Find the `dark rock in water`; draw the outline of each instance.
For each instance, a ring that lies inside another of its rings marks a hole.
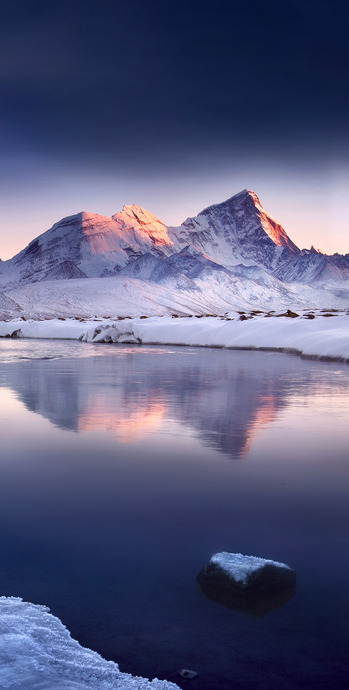
[[[296,572],[283,563],[251,556],[222,552],[213,556],[209,562],[200,572],[197,577],[197,585],[199,592],[211,600],[222,605],[244,614],[257,617],[262,617],[269,611],[283,606],[296,592]]]
[[[198,673],[192,670],[186,669],[182,669],[179,671],[179,675],[184,678],[187,679],[191,679],[189,680],[196,678],[198,675]]]

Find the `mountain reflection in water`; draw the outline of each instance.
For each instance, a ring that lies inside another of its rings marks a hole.
[[[12,389],[28,410],[38,413],[62,429],[80,432],[106,431],[114,434],[118,441],[126,443],[138,441],[155,432],[167,431],[169,424],[176,422],[199,435],[204,444],[218,449],[234,457],[241,457],[248,452],[252,442],[264,427],[271,425],[292,398],[295,388],[304,390],[304,395],[321,394],[322,387],[329,387],[326,366],[317,364],[315,369],[297,358],[278,354],[232,352],[189,348],[172,348],[163,352],[161,348],[134,348],[128,346],[108,351],[108,356],[102,355],[72,359],[30,359],[15,364],[10,362],[3,368],[0,384]],[[340,373],[333,368],[332,387],[342,389]],[[323,367],[324,378],[319,373],[319,366]]]
[[[80,643],[119,663],[121,669],[139,675],[180,680],[177,669],[188,668],[198,671],[200,690],[249,690],[347,687],[348,609],[346,594],[348,577],[347,536],[348,514],[349,368],[341,364],[305,361],[288,355],[195,348],[112,346],[84,343],[16,340],[0,342],[0,422],[2,427],[0,474],[0,593],[48,605]],[[196,594],[195,579],[203,564],[219,551],[249,554],[286,563],[297,572],[297,593],[279,609],[280,601],[234,601],[229,609]],[[254,617],[263,613],[267,603],[270,610],[262,619]]]

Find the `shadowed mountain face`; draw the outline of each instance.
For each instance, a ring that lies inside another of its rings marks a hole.
[[[273,269],[278,263],[299,253],[299,249],[290,239],[280,224],[265,212],[257,196],[249,190],[244,190],[222,203],[211,206],[204,210],[194,218],[188,218],[179,228],[175,228],[170,231],[170,237],[181,244],[191,244],[215,261],[228,267],[240,262],[257,263],[268,269]]]
[[[162,282],[173,278],[180,289],[197,289],[191,281],[211,271],[211,279],[217,278],[217,270],[235,271],[237,267],[258,267],[261,271],[272,273],[282,281],[340,281],[349,277],[348,257],[336,255],[330,258],[316,251],[299,250],[279,223],[264,210],[256,194],[245,189],[224,202],[208,207],[195,217],[187,219],[181,226],[168,228],[156,217],[137,205],[125,206],[121,212],[109,217],[83,212],[63,219],[34,240],[16,256],[0,264],[0,285],[8,287],[40,281],[115,275],[123,269],[130,276],[153,282]]]
[[[204,445],[220,450],[235,458],[244,456],[262,429],[273,423],[292,395],[292,369],[304,368],[304,384],[309,384],[310,366],[296,358],[258,353],[253,354],[253,371],[249,353],[217,352],[191,349],[189,353],[175,347],[169,352],[156,348],[138,350],[118,346],[113,356],[83,357],[79,359],[31,360],[1,367],[1,384],[13,390],[28,409],[39,414],[62,429],[84,433],[94,431],[107,431],[114,435],[117,441],[126,443],[141,440],[158,431],[166,432],[169,423],[176,421],[199,436]]]
[[[274,275],[285,282],[300,282],[308,284],[320,284],[326,282],[339,282],[345,280],[349,280],[349,255],[342,255],[336,254],[329,256],[323,254],[312,247],[310,250],[302,250],[297,256],[289,257],[283,264],[278,266],[274,272]]]
[[[42,280],[50,280],[73,279],[78,279],[87,277],[73,262],[66,260],[49,270]]]

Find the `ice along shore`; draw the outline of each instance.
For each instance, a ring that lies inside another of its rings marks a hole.
[[[122,317],[110,318],[56,318],[41,320],[26,320],[22,318],[9,321],[0,321],[0,337],[24,338],[69,339],[91,342],[194,346],[277,351],[297,354],[304,358],[349,362],[349,315],[348,311],[324,310],[309,310],[297,313],[288,310],[280,313],[262,312],[235,312],[222,316],[207,315],[203,316]]]

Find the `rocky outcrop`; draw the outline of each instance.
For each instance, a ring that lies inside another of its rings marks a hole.
[[[57,280],[66,279],[78,279],[87,278],[86,274],[82,271],[71,261],[65,260],[54,267],[45,274],[41,281]]]
[[[199,591],[211,600],[241,613],[257,617],[263,617],[266,613],[283,605],[296,593],[296,572],[285,564],[271,560],[234,553],[223,552],[214,555],[207,565],[203,567],[197,577],[197,584]]]

